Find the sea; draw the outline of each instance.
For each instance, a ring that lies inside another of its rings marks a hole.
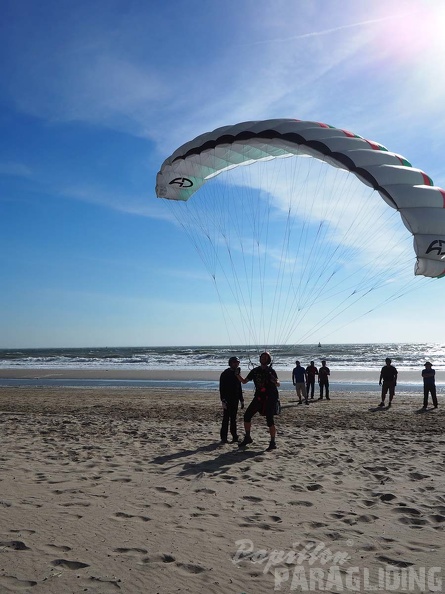
[[[244,370],[258,364],[259,349],[243,346],[164,346],[158,347],[40,348],[26,349],[0,349],[0,370],[52,370],[63,369],[104,371],[104,379],[75,380],[39,377],[25,379],[15,378],[0,378],[0,386],[30,385],[113,386],[163,386],[203,388],[207,389],[217,387],[216,382],[188,380],[163,381],[159,380],[106,380],[106,370],[144,370],[221,371],[226,368],[229,356],[238,355]],[[331,385],[333,389],[378,390],[378,374],[388,356],[399,371],[399,388],[419,392],[420,374],[426,360],[432,362],[437,373],[436,384],[441,385],[440,376],[445,376],[445,344],[431,343],[396,343],[392,344],[330,344],[282,345],[269,347],[275,370],[290,372],[298,358],[305,367],[313,359],[318,367],[324,359],[331,370]],[[371,384],[353,380],[341,384],[335,381],[335,371],[372,372],[376,375],[377,381]],[[419,371],[419,382],[403,382],[403,371]]]

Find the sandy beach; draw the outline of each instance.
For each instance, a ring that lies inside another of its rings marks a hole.
[[[445,416],[439,394],[439,409],[420,414],[421,399],[398,394],[391,410],[377,410],[375,394],[336,393],[330,402],[314,402],[309,406],[297,406],[292,393],[282,394],[283,413],[277,418],[277,451],[266,453],[268,435],[263,417],[255,417],[252,430],[253,444],[243,452],[231,444],[219,444],[220,410],[217,393],[196,390],[109,388],[0,388],[0,432],[2,447],[0,458],[0,592],[64,593],[198,593],[261,594],[276,591],[411,592],[443,591],[445,547]]]

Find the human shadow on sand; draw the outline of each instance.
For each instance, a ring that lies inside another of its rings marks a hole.
[[[265,454],[265,450],[257,446],[249,446],[249,448],[239,448],[235,447],[229,451],[225,450],[213,458],[207,458],[199,462],[194,462],[193,459],[200,453],[210,453],[217,450],[221,450],[222,444],[218,442],[192,449],[188,449],[157,457],[152,460],[154,464],[164,465],[171,463],[168,469],[172,469],[176,466],[183,468],[178,474],[179,476],[198,475],[204,472],[213,474],[218,474],[225,471],[232,466],[263,454]],[[183,461],[186,457],[191,457],[192,461]]]
[[[423,408],[423,407],[415,411],[415,414],[422,414],[431,413],[438,409],[433,408],[435,407]]]
[[[380,407],[382,406],[377,406],[375,407],[370,407],[368,410],[371,412],[381,412],[386,411],[391,409],[392,408],[388,406]]]
[[[184,464],[182,469],[178,474],[178,476],[197,476],[206,473],[213,476],[224,473],[235,465],[246,462],[246,460],[254,458],[265,453],[263,449],[257,449],[253,450],[247,449],[240,449],[222,453],[218,456],[216,458],[204,460],[199,462],[189,462]]]
[[[205,452],[211,452],[220,449],[221,445],[219,442],[217,442],[194,448],[196,449],[190,449],[178,451],[170,454],[155,457],[152,461],[155,464],[166,464],[166,463],[200,453]]]

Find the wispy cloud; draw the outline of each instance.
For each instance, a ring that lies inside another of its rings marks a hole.
[[[29,177],[33,174],[31,168],[26,165],[22,163],[14,162],[0,162],[0,175],[10,176],[17,177]]]

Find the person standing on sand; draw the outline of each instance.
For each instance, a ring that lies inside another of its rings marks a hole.
[[[330,369],[326,365],[326,360],[322,360],[322,366],[319,368],[318,373],[319,378],[318,380],[320,388],[320,395],[319,400],[323,400],[323,391],[325,388],[326,400],[330,400],[329,391],[329,383]]]
[[[245,436],[239,447],[244,447],[253,442],[250,434],[251,428],[251,419],[257,412],[265,416],[270,435],[270,442],[266,451],[271,451],[276,449],[275,436],[276,438],[276,428],[274,422],[274,415],[278,413],[279,399],[278,388],[280,384],[276,372],[271,365],[271,355],[267,352],[260,354],[260,365],[251,370],[244,379],[239,373],[237,377],[243,385],[253,380],[255,387],[254,397],[245,412],[244,419]]]
[[[435,409],[438,407],[438,403],[437,398],[435,380],[435,370],[432,369],[432,363],[427,361],[424,365],[426,369],[422,370],[422,374],[424,385],[424,394],[423,409],[426,410],[428,405],[428,396],[430,392],[431,394],[432,401]]]
[[[397,384],[397,377],[398,373],[397,369],[393,366],[390,358],[386,358],[385,361],[386,365],[382,367],[378,384],[382,386],[381,399],[381,403],[378,405],[380,409],[385,406],[385,398],[388,391],[389,391],[389,399],[388,408],[390,408],[395,394],[395,387]]]
[[[306,371],[300,364],[300,361],[296,360],[296,366],[292,372],[292,380],[296,390],[297,396],[299,400],[298,404],[302,404],[302,396],[307,406],[309,404],[308,399],[308,395],[306,389],[307,378],[308,378]]]
[[[228,361],[229,367],[221,373],[219,384],[220,397],[223,409],[223,418],[220,433],[221,443],[228,443],[228,439],[229,421],[230,423],[230,432],[232,436],[232,443],[238,443],[237,426],[237,421],[238,403],[242,404],[240,409],[244,409],[244,401],[243,397],[242,386],[237,377],[240,372],[239,366],[240,362],[239,357],[233,356]]]
[[[309,366],[306,368],[307,378],[307,382],[306,386],[307,392],[307,396],[309,399],[309,393],[311,399],[314,399],[315,380],[315,376],[318,375],[318,370],[313,361],[311,361]]]

